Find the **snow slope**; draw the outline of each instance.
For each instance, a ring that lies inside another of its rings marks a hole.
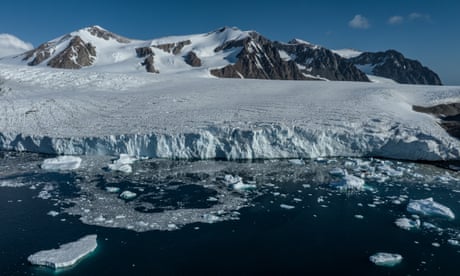
[[[0,34],[0,58],[8,56],[20,54],[26,51],[33,49],[33,48],[32,44],[28,43],[27,43],[12,35],[8,34]]]
[[[390,83],[318,82],[217,79],[198,71],[161,75],[100,72],[88,70],[79,71],[9,65],[1,65],[0,78],[5,80],[0,97],[0,148],[5,149],[64,154],[114,155],[125,153],[131,156],[142,156],[158,158],[224,158],[229,159],[250,158],[311,158],[323,156],[378,156],[392,158],[434,160],[460,158],[460,142],[445,132],[433,117],[412,111],[412,105],[432,105],[460,100],[460,87],[409,86]]]
[[[213,50],[229,41],[242,39],[248,36],[251,31],[242,31],[236,28],[225,27],[209,33],[178,36],[173,36],[150,40],[137,40],[125,38],[110,32],[99,26],[93,26],[78,30],[54,39],[47,42],[42,45],[48,57],[35,66],[40,67],[47,67],[49,61],[59,56],[70,44],[73,39],[77,37],[82,40],[85,44],[89,44],[95,47],[95,54],[93,63],[89,66],[84,66],[81,70],[95,71],[100,72],[115,72],[124,73],[145,72],[146,70],[142,64],[145,57],[139,57],[136,53],[136,48],[142,48],[149,47],[153,53],[155,67],[162,74],[192,71],[201,71],[208,75],[209,68],[219,68],[235,62],[235,56],[242,48],[237,48],[216,52]],[[36,56],[45,53],[36,53],[29,57],[26,55],[15,58],[6,59],[1,62],[5,64],[25,65],[33,60]],[[199,68],[193,68],[185,62],[184,56],[192,50],[202,60],[202,66]],[[178,43],[187,41],[186,45],[182,47],[178,53],[173,53],[157,47],[167,44]],[[75,59],[79,54],[75,52]],[[25,56],[29,58],[24,60]]]

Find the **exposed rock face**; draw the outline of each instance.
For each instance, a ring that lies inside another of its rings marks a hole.
[[[95,48],[89,43],[85,43],[79,36],[75,36],[70,42],[68,47],[62,51],[48,62],[47,65],[54,68],[79,69],[82,67],[89,66],[94,62],[96,56],[96,52]]]
[[[158,48],[166,52],[171,53],[175,55],[179,54],[184,46],[186,45],[190,45],[192,41],[188,40],[184,40],[186,41],[175,42],[177,43],[168,43],[164,44],[154,45],[154,47]]]
[[[153,51],[152,51],[151,47],[139,47],[141,48],[136,48],[135,51],[136,51],[137,57],[141,58],[145,57],[149,55],[153,55]]]
[[[351,62],[335,54],[331,51],[325,48],[296,40],[292,40],[287,44],[275,42],[277,48],[287,53],[300,67],[302,72],[309,76],[324,78],[329,80],[346,81],[370,81],[365,74],[354,66]]]
[[[450,135],[459,139],[460,139],[460,103],[452,103],[450,104],[442,104],[434,106],[429,107],[417,106],[413,106],[414,111],[432,114],[440,118],[441,121],[440,124]]]
[[[379,76],[392,79],[399,83],[408,84],[419,84],[438,85],[442,85],[441,81],[438,75],[427,67],[425,67],[418,61],[405,58],[402,54],[394,50],[387,50],[389,51],[373,53],[366,52],[356,57],[350,59],[350,61],[356,65],[366,66],[371,69],[371,73],[377,76]]]
[[[102,38],[106,40],[115,39],[117,42],[122,43],[128,43],[131,41],[130,40],[121,36],[117,35],[113,33],[103,29],[97,26],[92,26],[87,29],[90,34],[97,37]]]
[[[56,52],[55,46],[63,41],[70,39],[68,46],[48,61],[47,65],[54,68],[74,69],[78,69],[85,66],[90,66],[94,62],[96,55],[95,47],[88,43],[86,43],[78,36],[71,37],[69,34],[58,41],[45,43],[33,50],[25,52],[23,60],[26,61],[33,59],[26,64],[32,66],[37,65],[50,58]]]
[[[200,67],[202,64],[201,60],[198,57],[195,53],[196,52],[190,51],[184,57],[184,61],[188,64],[193,67]]]
[[[230,41],[215,49],[215,52],[222,51],[238,47],[242,47],[242,49],[236,57],[237,59],[236,63],[228,65],[222,68],[211,70],[211,74],[218,77],[231,78],[243,78],[266,79],[295,80],[306,80],[310,78],[304,76],[293,61],[286,61],[281,58],[277,48],[275,46],[271,41],[254,32],[249,37],[236,41]]]
[[[154,55],[152,54],[145,58],[143,62],[141,63],[144,67],[145,66],[147,72],[154,73],[159,73],[159,71],[155,69],[154,64]]]

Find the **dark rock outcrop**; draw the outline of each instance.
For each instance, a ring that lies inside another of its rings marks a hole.
[[[47,63],[47,65],[54,68],[77,69],[83,67],[92,65],[94,61],[96,56],[96,52],[95,48],[89,43],[85,43],[79,36],[75,36],[69,43],[69,46],[54,57]]]
[[[460,139],[460,103],[453,103],[449,104],[442,104],[428,107],[418,106],[413,106],[414,111],[426,113],[431,114],[437,116],[440,120],[440,125],[452,136]]]
[[[156,45],[152,46],[158,48],[166,52],[171,53],[175,55],[179,54],[184,46],[192,44],[190,40],[184,40],[186,41],[182,41],[174,43],[168,43]]]
[[[149,55],[153,55],[153,49],[152,51],[151,47],[139,47],[141,48],[137,48],[135,49],[137,56],[137,57],[141,58],[145,57]]]
[[[241,40],[229,41],[223,45],[215,49],[216,52],[229,50],[235,48],[242,47],[241,51],[236,56],[236,62],[219,69],[214,69],[209,72],[216,77],[231,78],[242,78],[265,79],[294,80],[306,80],[311,78],[305,77],[293,61],[286,61],[282,59],[277,48],[271,41],[252,31],[249,36]]]
[[[438,85],[443,85],[438,75],[427,67],[425,67],[418,61],[405,58],[402,54],[394,50],[389,50],[384,52],[378,52],[374,53],[366,52],[356,57],[349,59],[354,65],[365,65],[371,67],[371,73],[377,76],[393,79],[396,82],[404,84],[415,84]]]
[[[202,64],[201,60],[198,57],[195,53],[196,52],[190,51],[184,57],[184,61],[188,64],[193,67],[200,67]]]
[[[363,81],[368,82],[369,80],[365,74],[354,66],[351,62],[335,54],[331,51],[325,48],[295,40],[293,40],[286,44],[275,42],[276,47],[285,52],[292,57],[295,62],[303,69],[301,71],[307,75],[315,77],[324,78],[329,80],[344,81]]]
[[[128,43],[131,41],[130,40],[126,38],[113,33],[103,29],[97,26],[94,26],[87,28],[87,30],[91,35],[107,40],[113,39],[120,43]]]

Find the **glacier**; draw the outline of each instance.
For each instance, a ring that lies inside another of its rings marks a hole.
[[[412,105],[424,106],[460,101],[460,87],[439,87],[396,84],[392,83],[318,82],[217,79],[201,71],[160,75],[99,72],[88,70],[72,71],[44,68],[31,68],[7,64],[0,66],[0,77],[3,81],[4,92],[0,94],[0,149],[64,155],[104,155],[117,156],[121,154],[136,157],[179,159],[241,159],[312,158],[337,156],[360,157],[379,157],[410,160],[448,160],[460,158],[460,142],[445,132],[435,117],[413,111]]]

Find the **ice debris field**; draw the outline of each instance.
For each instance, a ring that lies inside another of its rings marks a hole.
[[[292,215],[301,210],[311,210],[311,216],[318,222],[328,209],[344,200],[351,219],[365,222],[373,217],[384,216],[390,218],[385,228],[413,233],[414,244],[423,237],[431,241],[431,247],[458,247],[460,243],[460,228],[454,213],[460,211],[460,201],[456,198],[460,190],[458,186],[460,177],[458,172],[444,170],[431,165],[367,158],[319,158],[312,160],[295,159],[289,160],[268,160],[245,163],[204,160],[195,162],[151,159],[136,160],[124,154],[115,159],[104,156],[82,156],[78,159],[68,158],[45,158],[33,153],[3,153],[4,166],[0,166],[0,181],[2,189],[32,189],[38,199],[55,201],[53,209],[49,210],[48,215],[58,220],[70,215],[78,217],[82,223],[112,228],[121,228],[139,232],[155,230],[174,231],[193,224],[196,229],[200,228],[199,223],[215,223],[231,220],[240,220],[241,212],[253,208],[275,212],[287,212]],[[85,246],[63,246],[60,250],[71,248],[78,250],[71,250],[59,259],[52,258],[55,251],[35,254],[28,259],[35,263],[56,267],[71,264],[90,250]],[[374,255],[369,254],[369,260],[379,266],[394,266],[410,257],[393,250],[388,253],[380,251]],[[59,173],[64,180],[44,181],[41,175],[48,173]],[[113,164],[129,164],[131,170],[113,170]],[[67,165],[78,160],[79,167]]]
[[[178,74],[125,73],[65,70],[9,65],[0,66],[0,149],[71,155],[111,155],[126,154],[136,157],[194,159],[208,159],[311,158],[337,156],[348,157],[370,156],[412,160],[436,160],[459,159],[460,141],[448,135],[433,116],[412,111],[412,105],[428,106],[460,101],[460,87],[441,87],[376,83],[218,79],[200,71]],[[129,166],[114,163],[113,169],[129,170]]]

